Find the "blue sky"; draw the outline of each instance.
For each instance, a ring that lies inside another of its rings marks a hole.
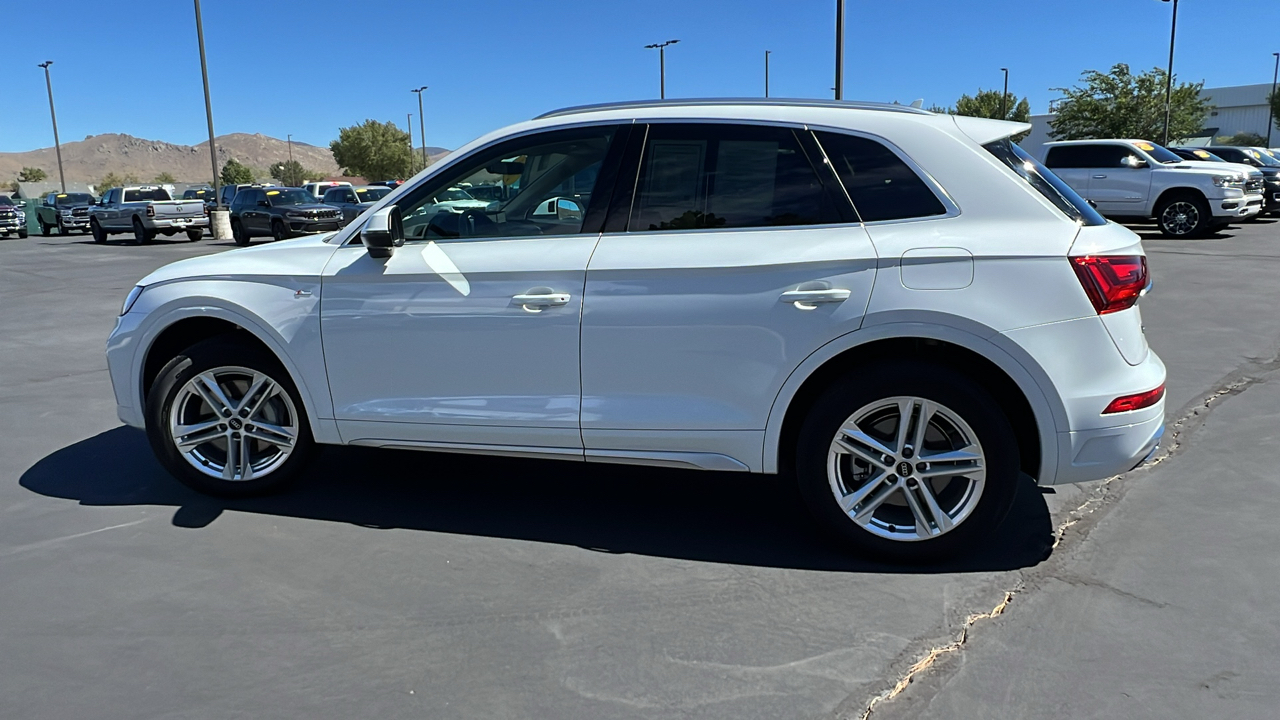
[[[778,97],[830,97],[834,57],[834,0],[483,0],[373,0],[282,2],[203,0],[216,133],[254,132],[326,146],[342,127],[373,118],[404,124],[418,104],[410,89],[425,84],[427,144],[453,148],[489,130],[567,105],[658,96],[658,56],[643,44],[679,38],[667,53],[667,97],[761,95],[763,86],[763,50],[772,50],[771,94]],[[1127,62],[1137,69],[1165,66],[1171,4],[1156,0],[847,0],[846,98],[950,105],[962,93],[1001,85],[1001,66],[1011,68],[1011,91],[1030,97],[1033,112],[1044,112],[1057,87],[1075,83],[1081,71]],[[56,17],[26,5],[16,16],[24,24],[0,45],[4,81],[0,104],[0,151],[21,151],[52,145],[43,74],[36,64],[51,58],[60,132],[64,142],[110,131],[191,145],[207,138],[192,3],[188,0],[131,0],[108,12],[109,4],[62,0]],[[1242,0],[1232,4],[1229,23],[1215,0],[1181,0],[1176,75],[1218,86],[1271,82],[1272,56],[1280,47],[1280,1]]]

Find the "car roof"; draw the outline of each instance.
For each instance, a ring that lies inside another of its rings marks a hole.
[[[1081,145],[1085,144],[1102,143],[1107,143],[1111,144],[1120,143],[1127,143],[1131,144],[1142,143],[1157,145],[1154,141],[1143,139],[1119,138],[1101,138],[1097,139],[1073,140],[1047,142],[1043,145],[1050,146]]]
[[[627,101],[572,106],[551,111],[535,117],[534,120],[614,110],[641,110],[684,107],[749,107],[753,106],[768,107],[833,108],[871,110],[929,115],[934,114],[914,106],[860,101],[830,100],[799,98],[690,98],[686,99],[674,99]]]

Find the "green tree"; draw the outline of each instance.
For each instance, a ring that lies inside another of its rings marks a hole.
[[[160,173],[154,178],[153,182],[163,184],[167,183],[170,184],[176,182],[176,178],[169,172],[165,171]]]
[[[139,183],[138,177],[131,173],[126,173],[123,175],[118,175],[114,172],[110,172],[95,184],[93,185],[99,195],[112,188],[125,186]]]
[[[298,161],[290,160],[283,162],[278,162],[269,167],[269,175],[287,186],[296,187],[305,183],[323,179],[324,174],[306,169]]]
[[[1224,145],[1248,147],[1265,147],[1267,142],[1266,137],[1255,133],[1247,132],[1240,132],[1232,136],[1220,136],[1215,140],[1216,144]]]
[[[252,171],[247,167],[232,158],[225,163],[220,174],[221,184],[227,185],[231,185],[253,183],[255,179]]]
[[[382,123],[371,119],[358,126],[340,128],[339,139],[331,142],[330,147],[336,161],[348,175],[357,175],[373,180],[408,177],[415,165],[408,133],[390,122]]]
[[[1002,98],[1003,92],[995,90],[985,90],[979,89],[975,96],[962,95],[954,108],[942,108],[935,106],[930,111],[949,114],[1021,122],[1030,122],[1030,107],[1027,98],[1020,99],[1013,93],[1009,93]],[[1015,142],[1022,140],[1030,133],[1026,132],[1012,136]]]
[[[1140,138],[1162,141],[1164,133],[1166,72],[1157,68],[1134,76],[1127,64],[1118,63],[1107,74],[1091,70],[1081,74],[1082,85],[1072,88],[1053,88],[1063,93],[1057,115],[1050,121],[1052,137],[1059,140],[1102,138]],[[1175,77],[1170,104],[1169,139],[1173,142],[1199,134],[1212,105],[1199,95],[1204,83],[1178,83]]]
[[[18,182],[38,182],[46,180],[48,176],[46,172],[42,169],[34,167],[23,167],[18,176]]]

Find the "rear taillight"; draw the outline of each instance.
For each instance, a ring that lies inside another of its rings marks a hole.
[[[1162,385],[1154,389],[1141,393],[1119,397],[1114,400],[1103,410],[1102,414],[1110,414],[1133,411],[1153,406],[1160,401],[1164,394],[1166,388]]]
[[[1149,281],[1147,265],[1145,256],[1084,256],[1070,258],[1074,269],[1088,297],[1099,314],[1105,314],[1120,311],[1131,307],[1136,303]]]
[[[155,209],[153,205],[148,205],[146,209],[146,215],[149,217],[155,217]]]

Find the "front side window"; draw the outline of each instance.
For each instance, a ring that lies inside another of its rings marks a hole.
[[[946,214],[946,208],[926,182],[902,159],[882,143],[866,138],[838,133],[820,131],[815,134],[863,221],[868,222],[928,217]]]
[[[1034,189],[1070,218],[1085,225],[1106,225],[1106,220],[1068,185],[1046,168],[1036,161],[1009,138],[1006,138],[983,146],[986,150],[1011,169]]]
[[[575,234],[581,230],[585,214],[593,199],[595,180],[617,129],[611,125],[549,132],[511,140],[478,152],[413,189],[400,203],[406,240],[460,240],[480,238]],[[504,200],[491,200],[474,197],[461,188],[481,184],[502,185]],[[608,202],[607,197],[595,201]]]
[[[842,222],[834,195],[823,183],[795,131],[790,128],[709,124],[655,124],[650,126],[643,152],[628,232],[693,229],[798,226]]]

